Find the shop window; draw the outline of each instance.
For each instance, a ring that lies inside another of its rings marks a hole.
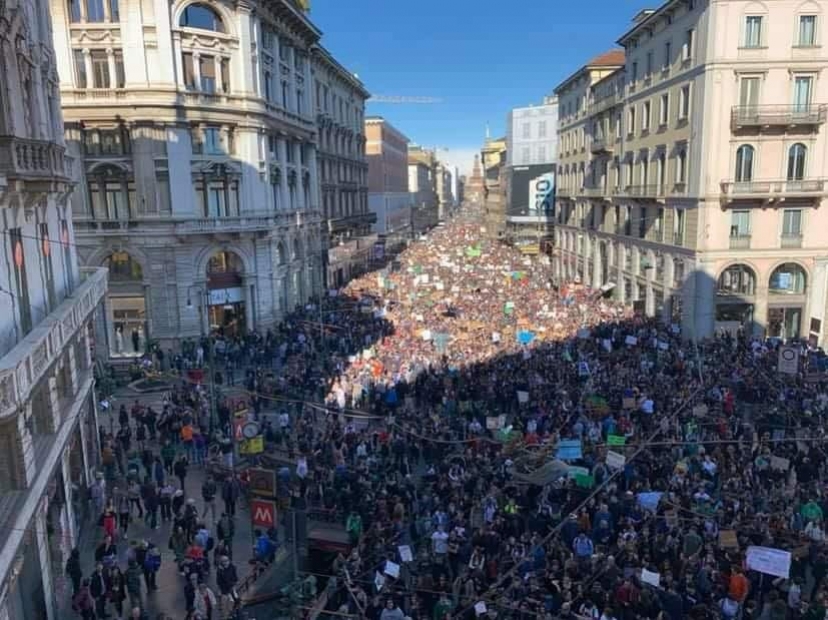
[[[804,294],[807,282],[807,277],[804,269],[799,265],[795,263],[786,263],[776,268],[770,277],[769,286],[769,294]]]
[[[126,252],[115,252],[106,260],[105,265],[109,270],[109,278],[110,282],[143,282],[143,273],[140,264],[136,261]]]
[[[755,274],[752,269],[745,265],[741,264],[736,264],[725,269],[719,277],[717,291],[718,295],[744,295],[751,296],[755,294],[756,278]]]

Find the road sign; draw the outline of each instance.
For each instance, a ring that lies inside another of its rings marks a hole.
[[[261,454],[264,450],[264,439],[262,436],[258,436],[251,439],[242,441],[239,446],[239,452],[242,454]]]
[[[276,526],[276,507],[275,502],[269,500],[257,499],[253,499],[250,506],[252,518],[253,527],[258,528],[268,529]]]
[[[259,433],[259,425],[255,422],[251,421],[244,424],[242,430],[243,434],[246,439],[252,439],[256,437]]]
[[[250,491],[255,495],[271,498],[276,497],[276,475],[275,470],[271,470],[259,468],[250,468],[248,471]]]
[[[238,418],[234,420],[233,425],[234,438],[238,443],[244,439],[243,428],[245,424],[245,420]]]

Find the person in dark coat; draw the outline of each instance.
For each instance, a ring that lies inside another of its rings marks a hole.
[[[97,562],[95,571],[89,579],[89,590],[91,595],[95,602],[95,615],[100,618],[106,617],[106,607],[108,587],[103,569],[103,563]]]
[[[126,598],[126,594],[125,579],[123,574],[117,565],[113,565],[108,568],[105,575],[108,585],[107,598],[109,602],[113,604],[119,617],[123,616],[123,603]]]
[[[72,581],[73,589],[73,596],[78,594],[81,586],[82,576],[82,572],[80,564],[80,551],[75,547],[71,552],[70,556],[66,564],[65,571]]]
[[[222,486],[222,497],[225,507],[225,512],[231,517],[235,516],[235,508],[240,492],[239,482],[234,474],[226,478]]]

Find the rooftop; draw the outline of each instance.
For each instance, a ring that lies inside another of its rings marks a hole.
[[[591,69],[597,69],[616,68],[623,67],[625,63],[625,51],[622,49],[614,48],[596,56],[560,83],[554,90],[556,94],[570,83],[586,73]]]

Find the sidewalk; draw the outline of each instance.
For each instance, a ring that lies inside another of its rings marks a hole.
[[[126,556],[130,541],[144,539],[157,545],[162,554],[162,565],[157,577],[158,590],[147,595],[145,590],[145,604],[151,618],[162,612],[177,620],[185,618],[186,614],[184,595],[185,580],[178,572],[173,555],[168,546],[172,523],[161,523],[159,517],[159,529],[153,530],[146,526],[141,518],[134,517],[130,525],[126,539],[117,539],[119,565],[123,571],[127,565]],[[249,511],[241,500],[237,505],[233,546],[233,561],[236,566],[240,581],[249,573],[248,561],[252,554],[253,535]],[[94,550],[103,538],[102,528],[96,522],[85,525],[81,538],[81,565],[85,577],[92,573],[95,565]],[[185,497],[195,499],[200,513],[203,507],[201,496],[201,486],[207,475],[202,467],[191,465],[186,480]],[[121,403],[130,404],[137,398],[133,392],[123,389],[116,393],[111,411],[116,412]],[[160,410],[160,394],[137,396],[140,403]],[[208,584],[218,596],[211,553],[211,570]],[[208,529],[215,535],[215,528],[209,514],[205,518]],[[71,618],[76,617],[71,610],[71,601],[67,601],[67,614],[60,618]],[[107,415],[102,415],[100,423],[108,428],[109,422]],[[223,502],[219,499],[217,503],[217,519],[221,514]],[[108,609],[111,619],[115,617],[114,609],[110,605]],[[125,616],[129,612],[124,605]],[[152,446],[157,452],[157,445]]]

